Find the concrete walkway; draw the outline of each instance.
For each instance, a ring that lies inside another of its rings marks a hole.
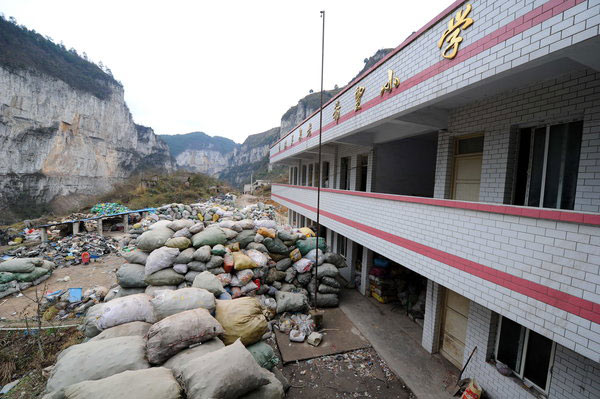
[[[385,360],[388,365],[405,383],[413,392],[418,399],[447,399],[452,397],[445,390],[446,386],[455,382],[459,372],[453,365],[438,354],[430,355],[421,345],[422,328],[408,318],[404,312],[399,309],[392,310],[393,305],[378,303],[375,299],[362,296],[356,289],[346,289],[341,293],[340,308],[370,342],[379,355]]]

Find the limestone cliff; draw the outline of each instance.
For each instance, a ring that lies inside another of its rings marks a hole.
[[[227,138],[218,136],[212,137],[202,132],[193,132],[191,133],[176,135],[159,135],[160,139],[164,141],[169,147],[171,155],[174,159],[177,168],[193,172],[203,173],[215,176],[229,165],[230,153],[240,145]]]
[[[50,210],[67,211],[80,204],[90,196],[109,191],[115,183],[119,182],[135,171],[144,168],[172,169],[167,146],[157,138],[152,129],[135,124],[124,100],[122,87],[118,85],[109,85],[108,97],[102,99],[88,92],[77,90],[60,79],[29,70],[9,70],[0,66],[0,222],[14,220],[19,217],[31,217]]]

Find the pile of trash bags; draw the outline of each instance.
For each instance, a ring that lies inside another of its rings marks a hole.
[[[96,216],[109,215],[121,213],[130,211],[129,207],[116,203],[96,203],[90,210],[91,213]]]
[[[150,295],[159,290],[191,287],[204,288],[220,299],[228,299],[246,296],[258,296],[261,303],[274,314],[308,309],[309,300],[313,304],[316,292],[317,307],[330,307],[338,305],[341,285],[338,280],[339,268],[346,267],[346,260],[340,255],[327,251],[324,238],[319,238],[318,249],[315,235],[309,228],[293,229],[289,226],[280,226],[270,219],[253,220],[249,219],[235,220],[233,216],[225,216],[223,220],[204,222],[182,219],[173,221],[163,220],[151,224],[145,232],[129,240],[129,245],[121,253],[127,262],[117,272],[118,287],[112,288],[106,299],[144,292]]]
[[[200,221],[219,221],[220,219],[235,218],[239,220],[244,219],[275,219],[275,208],[271,205],[266,205],[261,202],[253,204],[241,209],[235,207],[232,201],[214,198],[206,202],[193,204],[169,204],[156,208],[156,215],[159,220],[169,220],[188,219]]]
[[[280,399],[284,397],[287,380],[274,366],[280,361],[269,345],[261,340],[268,329],[268,323],[256,298],[245,297],[232,300],[216,300],[213,294],[202,288],[189,287],[174,291],[162,290],[153,295],[137,294],[114,299],[108,303],[100,303],[89,309],[82,328],[87,341],[68,348],[58,355],[56,364],[51,368],[44,399],[122,398],[168,399],[186,398],[190,399],[211,398]]]
[[[84,233],[76,235],[69,235],[65,237],[56,239],[45,243],[41,243],[35,246],[23,246],[10,250],[4,252],[6,256],[21,258],[39,257],[45,260],[53,262],[57,267],[65,267],[82,264],[81,255],[85,252],[89,253],[93,260],[118,251],[119,243],[116,239],[110,237],[98,235],[97,233]]]
[[[0,263],[0,298],[13,294],[26,289],[32,286],[37,285],[49,278],[56,265],[52,262],[38,258],[12,258]]]

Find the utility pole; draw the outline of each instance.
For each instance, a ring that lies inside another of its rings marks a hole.
[[[320,12],[322,20],[322,47],[321,70],[320,97],[319,127],[318,146],[318,162],[317,166],[318,170],[317,201],[317,221],[317,228],[315,233],[316,237],[315,278],[318,274],[319,250],[320,226],[320,205],[321,183],[322,179],[321,175],[322,149],[322,123],[323,101],[323,87],[324,65],[324,44],[325,22],[325,12],[324,10]],[[318,291],[318,279],[316,279],[317,283],[314,291],[315,309],[318,309],[318,303],[317,299]]]

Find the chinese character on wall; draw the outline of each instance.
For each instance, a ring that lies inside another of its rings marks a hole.
[[[441,53],[442,57],[449,59],[453,59],[457,54],[459,46],[463,39],[460,35],[461,31],[467,28],[473,24],[473,19],[468,17],[468,16],[472,9],[472,5],[467,4],[465,9],[457,11],[456,16],[450,19],[447,30],[445,30],[438,42],[438,48],[442,48],[445,42],[446,44]]]
[[[361,86],[359,86],[356,88],[355,97],[355,111],[359,111],[361,108],[361,100],[363,95],[365,91],[365,87]]]
[[[394,76],[394,72],[393,70],[389,70],[387,71],[388,75],[388,80],[382,87],[380,91],[380,95],[382,95],[387,92],[390,93],[394,89],[392,88],[397,88],[400,84],[400,80],[398,77]]]
[[[307,137],[310,137],[312,133],[312,123],[309,123],[309,125],[307,131]]]
[[[337,124],[339,120],[341,115],[341,105],[339,99],[334,106],[333,118],[336,122]]]

